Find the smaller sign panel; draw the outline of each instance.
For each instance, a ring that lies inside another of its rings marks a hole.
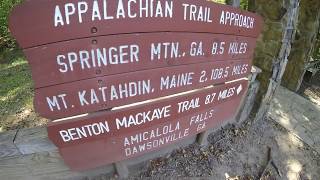
[[[38,88],[80,80],[109,75],[118,74],[143,70],[181,65],[194,64],[204,62],[209,62],[244,59],[251,59],[253,55],[256,42],[254,38],[216,34],[194,33],[144,33],[140,34],[130,34],[103,36],[75,40],[50,44],[24,50],[31,67],[35,87]]]
[[[250,60],[242,60],[238,61],[231,61],[208,63],[204,63],[166,68],[161,68],[118,75],[107,76],[48,87],[44,88],[36,89],[34,105],[36,110],[44,117],[51,119],[55,119],[88,113],[129,104],[166,96],[187,91],[201,88],[215,84],[221,83],[247,77],[250,72]]]
[[[198,32],[213,33],[237,35],[255,37],[259,35],[262,25],[262,21],[261,17],[253,13],[243,11],[230,6],[222,5],[203,0],[199,1],[189,0],[114,0],[110,1],[106,0],[94,0],[72,1],[61,0],[57,1],[43,0],[28,0],[17,6],[13,11],[10,17],[10,30],[16,38],[23,49],[29,48],[52,43],[78,39],[95,36],[149,32]]]
[[[185,95],[124,109],[120,110],[103,112],[98,113],[68,121],[50,123],[48,127],[48,133],[49,137],[57,146],[66,163],[74,170],[83,170],[118,161],[139,156],[146,153],[162,148],[186,138],[193,136],[208,129],[215,127],[225,121],[233,118],[238,110],[241,100],[247,89],[248,82],[244,80],[240,81],[205,89]]]

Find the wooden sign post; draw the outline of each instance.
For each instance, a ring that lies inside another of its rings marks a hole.
[[[101,0],[87,0],[71,2],[64,0],[55,1],[45,0],[26,0],[14,9],[10,18],[10,29],[23,49],[31,67],[35,88],[34,107],[41,116],[52,120],[48,126],[48,134],[67,164],[74,170],[85,170],[139,156],[162,148],[215,127],[224,122],[234,118],[249,84],[245,79],[250,73],[256,40],[261,30],[262,24],[261,18],[255,14],[243,11],[227,6],[206,1],[178,0],[117,0],[113,1]]]

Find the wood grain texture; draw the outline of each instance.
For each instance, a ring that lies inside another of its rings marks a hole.
[[[46,152],[38,153],[30,155],[18,156],[3,160],[0,160],[0,172],[1,180],[24,179],[40,180],[41,179],[82,179],[87,178],[91,176],[96,176],[102,174],[112,173],[114,170],[112,165],[110,165],[90,171],[80,173],[71,171],[64,163],[58,152],[55,151],[51,152]]]
[[[14,142],[15,145],[23,155],[32,154],[40,152],[51,152],[57,150],[56,146],[52,144],[52,143],[48,138],[47,132],[46,128],[32,128],[30,129],[23,129],[18,131],[16,138]]]
[[[10,131],[5,133],[1,133],[0,136],[0,158],[2,158],[14,156],[20,155],[20,153],[19,151],[14,144],[14,139],[17,132],[17,130],[13,130],[15,131]]]
[[[30,174],[30,171],[26,165],[26,162],[24,158],[21,157],[23,156],[16,156],[14,157],[9,158],[2,160],[0,160],[0,175],[1,179],[7,180],[12,179],[22,179],[26,176]]]

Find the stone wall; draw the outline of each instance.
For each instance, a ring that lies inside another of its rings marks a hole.
[[[320,0],[301,0],[300,3],[299,18],[296,35],[293,44],[291,53],[288,60],[288,64],[283,78],[282,85],[293,91],[297,91],[300,87],[301,82],[305,71],[305,67],[306,63],[310,60],[310,57],[313,53],[314,46],[316,39],[319,27],[320,7]]]
[[[287,12],[287,8],[285,8],[289,5],[284,2],[286,0],[267,0],[269,1],[261,0],[249,0],[249,10],[255,12],[259,14],[263,17],[264,21],[264,25],[262,33],[258,40],[257,45],[255,52],[254,59],[254,65],[255,65],[262,69],[263,72],[258,76],[258,80],[259,80],[261,84],[260,88],[256,102],[261,102],[263,97],[267,91],[269,83],[269,80],[272,76],[273,65],[276,61],[281,47],[284,33],[286,25],[286,20],[285,15]]]
[[[264,26],[262,34],[258,41],[254,59],[254,64],[263,70],[263,73],[257,78],[261,83],[261,87],[258,95],[257,102],[261,102],[263,97],[267,91],[269,85],[269,81],[274,74],[274,67],[279,61],[279,57],[278,57],[283,41],[287,27],[287,21],[289,17],[288,10],[290,6],[290,1],[286,0],[271,0],[267,1],[263,0],[249,0],[249,10],[260,14],[264,20]],[[291,90],[296,91],[299,89],[305,70],[305,66],[313,52],[314,46],[319,28],[320,10],[320,0],[300,0],[299,9],[299,16],[296,28],[296,32],[288,60],[288,63],[281,81],[283,85]]]
[[[319,60],[320,58],[320,28],[319,28],[317,37],[314,50],[313,54],[313,58],[316,60]],[[319,22],[320,24],[320,19]]]

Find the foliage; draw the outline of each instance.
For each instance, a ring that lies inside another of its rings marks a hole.
[[[248,10],[249,2],[248,0],[241,0],[240,3],[240,5],[241,9]]]
[[[14,6],[22,1],[20,0],[0,0],[0,53],[6,49],[4,48],[14,48],[16,43],[10,34],[8,26],[8,20],[9,14]]]
[[[313,57],[314,59],[320,61],[320,28],[319,30],[315,44],[315,47]]]
[[[222,4],[226,4],[226,0],[211,0],[214,2]]]

